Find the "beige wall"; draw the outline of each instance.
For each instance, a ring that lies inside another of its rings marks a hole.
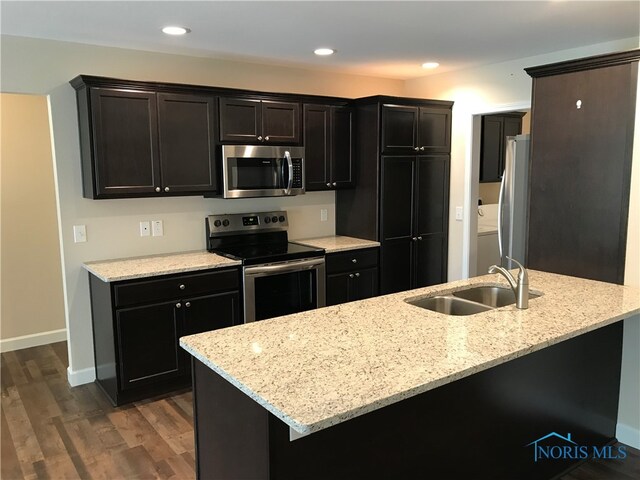
[[[0,244],[1,288],[0,338],[3,343],[3,351],[17,337],[65,329],[65,323],[57,216],[47,99],[43,96],[0,94],[0,171],[1,239]]]
[[[93,380],[93,355],[90,307],[87,274],[81,267],[83,262],[101,259],[190,250],[205,248],[204,216],[211,213],[242,212],[264,209],[287,209],[290,214],[290,238],[333,234],[335,230],[335,194],[331,192],[318,192],[291,198],[227,200],[187,197],[154,199],[89,200],[82,198],[76,101],[74,89],[67,82],[79,74],[101,75],[119,78],[233,87],[269,91],[292,92],[350,97],[378,94],[402,95],[402,81],[195,57],[181,56],[6,36],[2,36],[1,83],[3,91],[48,94],[50,98],[61,227],[70,358],[69,379],[72,385]],[[140,237],[138,223],[143,220],[164,220],[164,237]],[[72,226],[86,224],[88,242],[79,244],[73,243]],[[328,222],[320,222],[320,211],[323,207],[328,210]]]

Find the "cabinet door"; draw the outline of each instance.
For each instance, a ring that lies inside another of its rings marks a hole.
[[[503,154],[503,145],[504,141],[503,132],[503,122],[502,117],[494,116],[482,116],[481,137],[480,182],[499,182],[504,171],[500,168],[504,165]]]
[[[446,282],[447,262],[447,249],[446,242],[448,229],[449,177],[449,156],[445,155],[421,156],[416,159],[415,215],[415,232],[417,240],[414,251],[415,284],[415,288]]]
[[[443,108],[423,107],[419,107],[418,128],[418,140],[417,145],[421,153],[450,153],[451,119],[451,110]]]
[[[353,131],[353,109],[346,107],[332,107],[331,124],[332,129],[331,142],[331,180],[333,188],[347,188],[354,186],[354,154]]]
[[[245,144],[252,144],[259,143],[258,137],[262,135],[262,116],[261,101],[252,99],[220,98],[220,141],[225,142]]]
[[[341,273],[339,274],[333,274],[327,275],[326,284],[326,306],[341,304],[350,301],[350,287],[351,289],[349,273]]]
[[[236,291],[228,292],[187,299],[182,302],[182,307],[184,310],[184,324],[182,330],[182,335],[190,335],[212,330],[228,327],[239,323],[240,319],[239,310],[239,293]]]
[[[160,168],[157,151],[157,106],[155,93],[122,91],[98,88],[93,88],[90,93],[94,141],[93,150],[95,193],[94,198],[103,198],[128,196],[155,195],[161,181]]]
[[[354,273],[355,279],[350,279],[352,283],[352,287],[350,290],[349,301],[359,300],[373,297],[378,295],[378,269],[376,268],[359,270]]]
[[[385,157],[382,160],[381,237],[382,241],[380,273],[380,279],[381,293],[386,294],[411,288],[411,261],[414,209],[414,157]]]
[[[300,107],[298,103],[262,101],[262,132],[264,143],[273,144],[298,145],[300,142]]]
[[[417,137],[418,108],[414,107],[391,105],[382,105],[382,153],[415,153]]]
[[[118,351],[120,374],[120,388],[124,390],[151,383],[158,383],[178,376],[182,373],[178,359],[178,345],[177,316],[176,302],[167,302],[126,309],[117,310],[116,315],[118,342]]]
[[[330,189],[330,107],[322,105],[304,105],[304,112],[305,179],[306,186],[306,190],[310,191]]]
[[[180,94],[167,94],[159,93],[158,98],[158,114],[160,159],[162,171],[162,190],[167,193],[206,192],[216,192],[215,147],[215,97]]]

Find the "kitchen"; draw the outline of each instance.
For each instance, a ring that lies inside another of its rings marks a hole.
[[[73,385],[91,381],[92,367],[91,332],[88,286],[81,264],[87,261],[135,256],[144,254],[203,249],[204,243],[204,218],[211,213],[245,213],[256,209],[251,200],[207,200],[197,197],[93,201],[82,198],[75,96],[67,82],[81,73],[182,83],[202,84],[206,70],[210,84],[267,91],[281,91],[355,97],[384,93],[391,95],[454,100],[452,152],[452,183],[450,204],[454,206],[465,204],[466,152],[469,135],[469,115],[488,110],[476,102],[506,105],[527,101],[530,96],[530,81],[522,68],[565,59],[632,48],[638,43],[622,42],[506,63],[491,71],[477,70],[477,85],[490,78],[495,82],[484,98],[474,98],[464,102],[468,92],[455,90],[455,86],[465,84],[455,73],[432,76],[406,82],[405,87],[394,81],[382,79],[377,80],[299,71],[279,70],[283,74],[274,79],[273,67],[250,67],[221,62],[213,73],[204,60],[170,57],[185,67],[178,73],[171,73],[162,65],[168,58],[158,54],[137,54],[132,51],[94,47],[91,53],[75,45],[10,37],[2,42],[8,52],[28,52],[33,61],[26,65],[18,54],[8,68],[3,68],[3,88],[13,92],[50,93],[61,212],[69,325],[71,340],[70,379]],[[268,198],[260,202],[261,211],[286,209],[289,213],[290,238],[297,239],[334,234],[335,202],[333,192],[321,192],[282,200]],[[452,207],[450,216],[449,280],[465,277],[464,248],[466,223],[454,220]],[[138,237],[138,225],[141,220],[164,220],[165,235],[161,237]],[[73,244],[72,225],[87,225],[88,243]],[[327,210],[328,222],[314,221],[323,209]],[[32,65],[42,70],[46,64],[47,75],[29,69]],[[51,66],[47,58],[68,59]],[[31,86],[20,86],[30,77]],[[248,71],[254,75],[250,79],[243,73]],[[309,85],[318,85],[312,93]],[[194,232],[183,236],[184,231]]]

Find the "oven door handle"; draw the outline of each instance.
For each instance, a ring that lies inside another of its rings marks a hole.
[[[245,267],[244,271],[245,275],[251,276],[276,274],[299,271],[311,270],[325,263],[324,257],[319,259],[315,259],[289,262],[290,263],[259,266],[253,266]]]
[[[293,183],[293,164],[291,156],[289,151],[285,151],[284,156],[287,161],[288,167],[288,183],[287,188],[285,192],[285,195],[290,195]]]

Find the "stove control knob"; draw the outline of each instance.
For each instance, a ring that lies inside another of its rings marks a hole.
[[[279,215],[279,220],[280,222],[284,222],[285,220],[285,218],[282,214],[280,217]]]
[[[264,222],[267,224],[269,224],[271,222],[271,218],[267,216],[264,218]]]
[[[216,227],[220,227],[221,225],[221,221],[219,220],[215,220],[214,222],[214,226]]]
[[[229,226],[229,222],[230,224],[229,220],[225,219],[222,223],[224,227],[225,227]]]
[[[271,220],[273,223],[277,223],[278,222],[278,218],[277,216],[273,216],[271,219]]]

